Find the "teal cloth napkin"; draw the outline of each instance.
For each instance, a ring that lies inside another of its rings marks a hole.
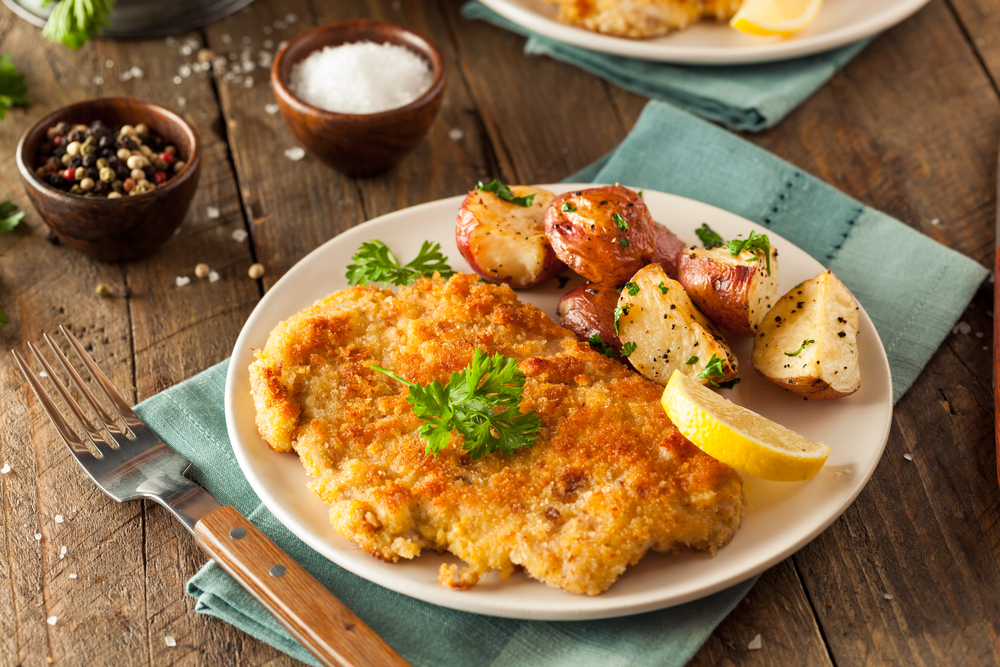
[[[645,97],[666,101],[737,131],[758,132],[775,125],[820,87],[872,40],[867,39],[827,52],[780,62],[735,66],[715,66],[679,65],[626,58],[592,51],[543,37],[505,19],[475,0],[462,6],[462,16],[471,19],[481,19],[528,37],[524,50],[528,55],[544,55],[581,68],[620,87]]]
[[[875,323],[889,356],[896,401],[902,396],[962,312],[988,271],[978,264],[853,199],[774,156],[725,131],[669,105],[653,102],[645,109],[634,129],[616,151],[569,180],[610,182],[660,190],[716,204],[776,231],[834,270],[859,299]],[[228,441],[223,406],[224,383],[228,362],[224,362],[141,403],[135,410],[169,444],[192,461],[191,476],[223,502],[236,507],[330,589],[415,666],[445,667],[470,665],[500,667],[667,667],[684,665],[753,584],[753,579],[698,601],[670,609],[613,620],[569,622],[520,621],[479,616],[426,604],[371,584],[325,560],[292,535],[261,504],[240,471]],[[217,566],[209,562],[187,585],[199,612],[217,616],[309,664],[318,663]]]

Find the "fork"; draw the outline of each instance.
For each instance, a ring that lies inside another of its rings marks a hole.
[[[76,390],[91,408],[100,425],[95,427],[41,352],[29,341],[27,346],[86,436],[81,438],[58,408],[18,350],[12,350],[15,360],[62,439],[88,475],[107,494],[119,502],[145,497],[160,503],[192,533],[200,546],[326,667],[361,667],[367,665],[402,667],[410,665],[337,598],[231,506],[224,506],[208,492],[183,476],[191,462],[170,448],[135,414],[71,332],[61,325],[59,329],[125,428],[121,428],[100,403],[50,335],[42,334],[46,343]]]

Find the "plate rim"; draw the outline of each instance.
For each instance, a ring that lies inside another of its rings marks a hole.
[[[567,44],[607,54],[657,62],[716,66],[756,64],[788,60],[829,51],[861,40],[901,23],[925,6],[930,0],[893,0],[893,4],[865,20],[815,35],[767,42],[748,47],[695,47],[688,45],[677,46],[659,41],[638,40],[597,33],[578,27],[564,24],[507,0],[479,0],[486,6],[504,18],[540,35]],[[670,38],[666,35],[656,39]]]
[[[718,579],[710,585],[665,600],[658,598],[636,603],[624,598],[620,602],[600,603],[596,609],[588,609],[577,595],[569,599],[576,602],[559,611],[527,610],[523,607],[500,604],[482,604],[464,593],[440,587],[444,594],[428,600],[424,588],[403,578],[393,577],[387,582],[377,570],[378,559],[372,558],[358,567],[353,561],[347,564],[330,555],[338,549],[304,527],[289,508],[269,502],[270,493],[250,466],[246,453],[236,443],[241,442],[236,423],[235,387],[240,364],[230,363],[226,377],[224,398],[227,429],[232,449],[243,474],[260,501],[291,533],[329,561],[376,585],[428,603],[457,610],[491,616],[527,620],[586,620],[627,616],[675,606],[706,597],[757,575],[775,565],[811,542],[843,514],[867,485],[884,452],[890,431],[893,411],[891,373],[884,347],[864,307],[859,303],[862,320],[868,322],[876,343],[877,359],[884,368],[888,391],[888,410],[884,416],[877,451],[873,454],[871,467],[858,480],[853,489],[827,518],[783,548],[756,562],[752,566]],[[251,349],[246,341],[254,332],[251,327],[255,317],[273,299],[282,298],[279,288],[285,281],[293,284],[296,273],[306,270],[306,260],[314,255],[321,256],[330,245],[340,244],[354,236],[363,237],[373,223],[386,224],[396,218],[406,218],[421,210],[453,204],[457,210],[465,194],[427,202],[373,218],[329,239],[299,260],[265,294],[248,317],[235,343],[231,359],[241,358],[240,349]],[[825,268],[809,254],[783,237],[730,211],[686,197],[645,188],[645,192],[694,203],[742,220],[755,229],[764,231],[802,252],[820,267]],[[536,185],[555,192],[605,185],[596,183],[557,183]],[[594,596],[585,600],[605,600],[612,599]],[[531,580],[534,585],[545,586],[542,582]]]

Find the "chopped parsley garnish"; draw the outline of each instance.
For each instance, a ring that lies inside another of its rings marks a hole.
[[[424,241],[416,258],[405,265],[401,265],[388,247],[381,241],[375,239],[362,244],[356,254],[352,257],[353,263],[348,265],[346,276],[350,285],[370,283],[388,283],[399,286],[407,285],[424,276],[429,277],[436,271],[444,278],[450,278],[454,273],[441,253],[439,244]]]
[[[621,350],[621,357],[626,358],[630,356],[636,349],[637,345],[633,340],[624,344]]]
[[[588,340],[589,344],[606,357],[617,360],[619,356],[614,347],[604,342],[600,335],[598,333],[594,333]]]
[[[629,296],[636,296],[640,290],[640,286],[636,283],[630,281],[625,283],[624,287],[628,292]]]
[[[616,334],[620,333],[618,327],[619,318],[624,314],[628,313],[629,306],[619,306],[615,308],[614,313],[614,325]]]
[[[723,238],[708,226],[707,223],[703,223],[703,225],[694,232],[707,250],[715,247],[720,247],[725,245]]]
[[[574,212],[578,209],[575,205],[568,201],[564,201],[561,206],[561,212]]]
[[[519,371],[516,360],[497,354],[489,356],[477,347],[470,365],[460,373],[452,373],[447,383],[443,385],[436,380],[425,385],[408,381],[392,372],[373,364],[372,369],[385,374],[409,386],[407,401],[413,406],[413,413],[424,422],[419,433],[428,441],[424,454],[435,455],[449,444],[452,431],[457,431],[464,439],[463,448],[472,459],[478,459],[488,453],[499,452],[509,456],[518,448],[532,446],[540,430],[541,420],[533,410],[525,414],[518,412],[526,376]]]
[[[512,192],[509,187],[498,180],[499,179],[495,179],[485,186],[480,180],[476,186],[478,190],[495,194],[500,199],[514,204],[521,207],[529,207],[534,199],[535,194],[528,195],[521,197],[514,197]]]
[[[713,383],[716,387],[724,389],[731,389],[737,384],[741,382],[741,378],[734,378],[734,379],[724,382]]]
[[[625,231],[630,227],[625,219],[621,214],[616,212],[611,215],[612,220],[620,231]]]
[[[692,365],[698,362],[699,358],[698,356],[692,356],[686,363],[686,365]]]
[[[713,386],[720,387],[721,385],[714,378],[725,378],[726,374],[722,368],[722,361],[714,352],[707,365],[697,376],[699,378],[708,379]]]
[[[661,281],[658,286],[659,290],[660,290],[661,294],[666,295],[670,289]]]
[[[803,341],[802,345],[796,350],[793,352],[784,352],[785,356],[794,357],[798,356],[804,349],[807,345],[816,342],[812,339],[808,339]]]
[[[640,198],[643,197],[644,190],[640,189],[637,193]]]
[[[0,121],[5,118],[6,109],[16,105],[27,105],[30,101],[25,97],[28,88],[24,82],[24,75],[19,73],[13,64],[10,54],[3,54],[0,58]]]
[[[92,37],[100,33],[103,27],[109,25],[111,12],[114,6],[114,0],[59,0],[51,12],[42,33],[49,41],[60,42],[72,49],[78,49]],[[50,4],[52,0],[43,0],[42,7]]]
[[[16,205],[9,201],[0,202],[0,232],[8,232],[12,230],[18,225],[25,215],[25,211],[18,211]]]
[[[755,253],[763,253],[766,258],[766,266],[768,275],[771,274],[769,237],[765,234],[757,234],[752,230],[747,239],[741,240],[739,235],[727,244],[727,248],[734,257],[745,251]]]
[[[628,248],[631,245],[628,239],[624,237],[620,237],[619,240],[620,246],[624,249]]]

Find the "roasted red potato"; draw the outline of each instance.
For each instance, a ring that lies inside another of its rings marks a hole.
[[[726,247],[709,249],[687,246],[678,255],[678,279],[692,300],[712,322],[738,335],[753,336],[759,323],[777,299],[777,250],[770,247],[770,261],[769,266],[763,250],[756,252],[743,251],[734,257]]]
[[[650,263],[656,263],[660,264],[667,276],[676,280],[678,273],[678,254],[685,248],[685,243],[675,235],[666,227],[658,222],[654,222],[655,234],[656,239],[654,252],[649,259]]]
[[[547,240],[544,228],[544,215],[555,195],[545,189],[514,185],[508,187],[515,198],[535,195],[530,204],[526,207],[501,199],[495,194],[477,189],[469,193],[459,210],[456,227],[456,241],[458,249],[474,271],[484,279],[497,284],[505,283],[516,289],[524,289],[536,286],[566,269],[565,264],[559,259]]]
[[[545,216],[545,233],[557,256],[572,269],[592,282],[618,287],[628,281],[654,255],[656,239],[655,224],[642,198],[632,190],[616,185],[566,193],[555,198]]]
[[[561,325],[575,333],[582,342],[589,342],[596,333],[605,344],[612,346],[616,351],[621,349],[621,343],[615,330],[614,321],[614,313],[619,297],[618,289],[595,283],[589,283],[577,287],[564,295],[558,303],[557,311],[561,319]]]
[[[857,340],[859,321],[859,306],[853,295],[828,269],[815,278],[801,283],[779,299],[759,325],[752,352],[752,365],[762,377],[786,389],[811,399],[826,400],[840,398],[854,393],[860,386],[860,376]]]

